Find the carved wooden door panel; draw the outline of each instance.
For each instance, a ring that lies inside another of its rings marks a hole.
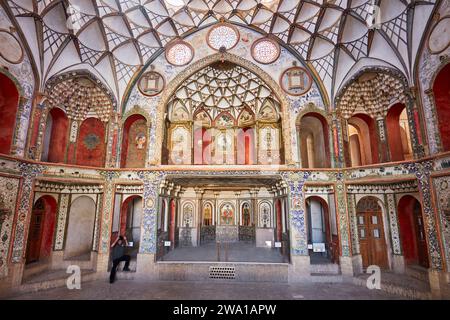
[[[382,268],[388,268],[387,254],[387,250],[381,209],[378,204],[376,199],[371,197],[362,199],[358,205],[357,216],[358,234],[360,242],[360,250],[364,269],[371,265],[376,265]]]

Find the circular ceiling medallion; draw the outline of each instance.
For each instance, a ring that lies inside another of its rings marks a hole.
[[[189,64],[193,60],[194,56],[194,50],[191,45],[183,41],[176,41],[171,43],[167,46],[165,54],[166,54],[166,60],[171,64],[175,66],[183,66]]]
[[[159,94],[164,90],[165,86],[165,80],[163,76],[159,73],[155,71],[151,70],[152,71],[145,72],[141,77],[138,82],[138,88],[141,93],[146,96],[155,96]]]
[[[300,96],[305,94],[311,89],[312,83],[312,77],[305,68],[295,66],[288,69],[283,72],[280,78],[280,84],[283,90],[290,95],[296,96]]]
[[[275,62],[279,57],[281,52],[279,44],[275,41],[271,39],[267,38],[260,38],[253,43],[251,50],[251,52],[253,59],[262,64],[269,64]]]
[[[23,50],[21,44],[13,34],[6,30],[0,29],[0,56],[8,62],[13,64],[17,64],[21,62],[23,58]]]
[[[207,35],[207,42],[209,46],[213,49],[218,51],[222,49],[229,50],[235,47],[239,41],[240,37],[239,31],[233,26],[229,24],[225,23],[219,23],[210,29]]]
[[[433,54],[437,54],[441,53],[445,50],[450,46],[450,29],[449,24],[450,20],[450,16],[445,16],[433,26],[432,30],[429,37],[428,42],[429,51]]]

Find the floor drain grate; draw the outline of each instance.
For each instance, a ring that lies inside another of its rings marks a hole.
[[[210,266],[209,271],[209,278],[212,279],[235,279],[235,267],[226,267]]]

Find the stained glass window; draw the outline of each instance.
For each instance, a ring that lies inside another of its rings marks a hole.
[[[179,41],[169,45],[166,51],[166,58],[169,63],[176,66],[182,66],[187,64],[191,62],[193,58],[194,54],[194,50],[190,45],[183,41]]]
[[[216,50],[223,48],[227,50],[231,49],[238,43],[239,39],[239,33],[237,29],[230,25],[226,24],[218,24],[210,30],[207,37],[207,41],[210,47]]]
[[[278,44],[274,41],[267,38],[263,38],[258,40],[253,44],[252,49],[252,55],[255,60],[260,63],[267,64],[272,63],[277,60],[280,54],[280,48]]]

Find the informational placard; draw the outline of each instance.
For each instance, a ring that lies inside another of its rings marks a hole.
[[[276,247],[274,248],[281,248],[282,247],[282,243],[280,242],[275,242],[274,246]]]
[[[314,243],[313,246],[313,252],[320,253],[326,252],[325,245],[325,243]]]
[[[171,241],[165,241],[164,244],[165,247],[170,247],[171,245]]]

